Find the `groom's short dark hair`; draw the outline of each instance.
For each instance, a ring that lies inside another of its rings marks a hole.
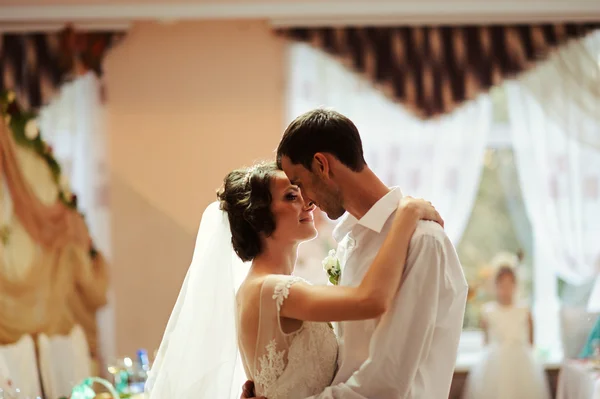
[[[310,171],[314,154],[320,152],[332,154],[342,163],[350,169],[356,172],[362,171],[366,163],[364,159],[362,144],[358,130],[350,119],[336,111],[324,109],[315,109],[302,114],[292,121],[285,131],[277,150],[277,164],[280,169],[282,157],[287,156],[293,164],[301,164]]]

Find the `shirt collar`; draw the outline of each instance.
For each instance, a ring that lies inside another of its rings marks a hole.
[[[399,201],[402,197],[401,190],[397,187],[393,187],[389,192],[375,203],[359,221],[353,216],[347,212],[343,217],[339,224],[335,228],[333,232],[334,239],[339,243],[357,224],[369,229],[379,234],[391,214],[397,209]]]

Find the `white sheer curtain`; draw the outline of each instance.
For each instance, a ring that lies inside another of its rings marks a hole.
[[[532,97],[528,91],[517,83],[511,82],[506,85],[514,148],[524,197],[536,235],[543,246],[540,250],[549,258],[545,267],[553,269],[558,275],[571,284],[581,284],[594,277],[600,264],[600,245],[598,245],[600,234],[600,150],[579,141],[573,137],[545,114],[540,104]],[[580,126],[578,121],[574,121],[570,129],[577,130]],[[597,132],[600,136],[600,124],[596,124]],[[581,120],[586,124],[590,121]]]
[[[597,128],[600,123],[600,29],[579,40],[572,41],[553,54],[548,61],[542,63],[519,80],[520,85],[537,101],[542,108],[547,118],[552,120],[557,125],[569,136],[582,143],[600,150],[600,135]]]
[[[289,67],[288,120],[310,109],[321,106],[330,107],[344,114],[354,121],[361,133],[367,164],[389,185],[399,186],[405,195],[427,198],[432,201],[445,219],[447,232],[455,244],[459,242],[470,215],[478,187],[487,139],[492,123],[491,104],[487,96],[482,96],[451,114],[435,121],[423,121],[414,117],[400,105],[391,101],[375,88],[347,69],[335,59],[304,44],[293,44],[290,48]]]
[[[58,96],[40,112],[39,123],[44,139],[50,144],[68,180],[60,183],[69,185],[72,192],[77,195],[79,209],[84,213],[87,224],[96,247],[109,259],[111,254],[108,194],[107,142],[104,127],[104,108],[100,100],[100,85],[96,76],[91,72],[63,86]],[[114,319],[111,296],[109,292],[109,304],[98,315],[100,353],[105,361],[114,356],[115,346]]]
[[[535,239],[534,293],[535,301],[534,311],[537,327],[536,340],[543,345],[551,345],[558,342],[557,314],[559,306],[556,279],[556,274],[569,283],[577,285],[588,282],[596,276],[600,265],[600,167],[600,99],[598,93],[598,64],[590,65],[589,59],[596,60],[600,52],[590,52],[599,38],[596,34],[578,43],[572,43],[552,58],[517,81],[505,84],[516,161],[525,203],[533,227]]]

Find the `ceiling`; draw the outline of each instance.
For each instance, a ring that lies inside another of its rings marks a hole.
[[[233,19],[266,19],[277,25],[313,25],[359,24],[363,25],[402,24],[443,24],[531,22],[585,21],[600,21],[600,1],[596,0],[385,0],[265,0],[261,1],[249,0],[180,0],[176,2],[161,0],[137,0],[133,3],[125,3],[121,0],[0,0],[0,30],[25,29],[33,24],[58,24],[68,22],[97,25],[130,23],[134,21],[151,20],[170,22],[182,20]]]

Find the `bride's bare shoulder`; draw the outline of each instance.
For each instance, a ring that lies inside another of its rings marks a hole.
[[[238,303],[258,303],[264,283],[271,275],[248,275],[242,283],[239,288],[237,294]]]
[[[256,276],[249,275],[242,283],[238,291],[238,295],[249,296],[247,295],[255,296],[259,296],[265,281],[278,277],[274,274],[261,274]]]
[[[253,276],[249,275],[242,283],[239,288],[236,295],[236,299],[238,311],[243,325],[253,325],[257,323],[262,302],[263,302],[262,294],[263,294],[262,288],[271,275],[265,275]]]
[[[271,285],[275,285],[279,279],[283,279],[284,276],[273,274],[263,274],[259,275],[249,275],[241,284],[237,294],[238,303],[259,303],[265,282],[269,281]]]
[[[260,290],[267,276],[263,275],[264,276],[248,276],[242,283],[239,288],[238,292],[238,296],[246,296]]]

